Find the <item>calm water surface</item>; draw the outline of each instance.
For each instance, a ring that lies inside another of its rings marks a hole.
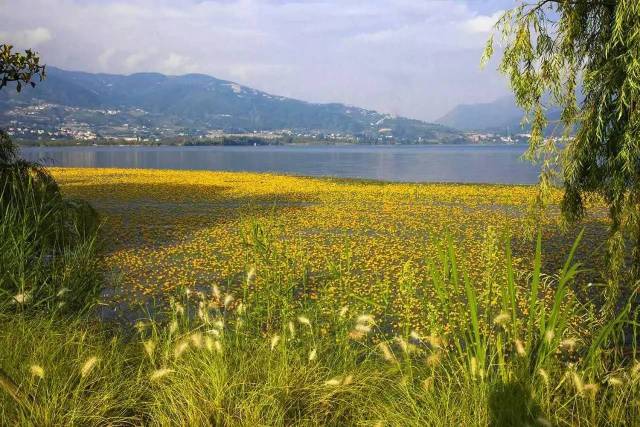
[[[153,147],[23,147],[22,156],[29,160],[39,160],[55,166],[114,168],[137,168],[271,172],[310,176],[325,176],[413,182],[513,183],[518,184],[535,183],[539,169],[520,159],[526,146],[439,145],[435,146],[295,146],[221,147],[175,147],[171,146]]]

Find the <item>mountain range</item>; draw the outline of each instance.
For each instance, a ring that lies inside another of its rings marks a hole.
[[[285,131],[294,134],[343,135],[370,142],[413,142],[436,143],[466,142],[461,132],[441,124],[437,124],[379,113],[375,111],[335,103],[319,104],[273,95],[231,82],[200,74],[170,76],[157,73],[139,73],[130,75],[100,74],[64,70],[48,66],[46,79],[33,88],[27,87],[20,92],[6,90],[0,91],[0,126],[29,132],[36,135],[55,135],[59,132],[81,135],[151,137],[185,135],[190,136],[205,135],[210,132],[239,133]]]
[[[462,104],[457,106],[442,117],[435,121],[436,123],[462,131],[467,132],[488,132],[505,135],[524,133],[530,131],[530,126],[522,123],[524,112],[516,103],[513,95],[506,95],[488,103]],[[552,107],[547,113],[547,117],[551,123],[560,119],[560,110],[556,107]],[[547,133],[553,132],[553,125],[549,125]]]

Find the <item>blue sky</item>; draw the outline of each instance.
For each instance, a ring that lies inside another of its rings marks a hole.
[[[18,8],[15,0],[0,0],[0,42],[10,42],[19,47],[34,47],[46,63],[63,68],[96,72],[127,73],[153,71],[174,74],[195,72],[208,74],[276,94],[316,102],[340,102],[425,120],[434,120],[458,104],[489,101],[509,92],[505,79],[495,71],[495,63],[481,71],[479,59],[492,24],[502,11],[515,5],[513,0],[365,0],[220,0],[216,1],[118,0],[20,0]]]

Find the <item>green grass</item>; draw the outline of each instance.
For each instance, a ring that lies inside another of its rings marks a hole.
[[[29,313],[3,314],[0,318],[1,366],[17,387],[18,400],[12,399],[7,386],[0,393],[0,425],[396,425],[640,425],[640,365],[636,361],[635,334],[637,313],[629,303],[613,321],[601,318],[595,306],[579,299],[572,287],[581,267],[574,262],[572,250],[559,274],[545,277],[541,271],[542,248],[539,239],[531,272],[515,271],[510,261],[508,241],[489,236],[485,255],[487,290],[479,293],[456,261],[454,242],[444,239],[427,283],[438,288],[436,304],[447,304],[447,295],[465,295],[465,304],[449,304],[456,315],[467,320],[446,335],[412,331],[406,323],[393,330],[388,319],[369,317],[373,308],[368,302],[355,299],[343,308],[321,297],[314,299],[303,292],[308,273],[291,254],[274,249],[267,230],[254,223],[244,240],[252,249],[243,282],[222,290],[216,286],[201,292],[180,292],[165,310],[130,326],[111,328],[88,317],[64,317]],[[411,294],[412,272],[408,264],[403,275],[402,295],[418,298],[416,293]],[[537,298],[543,286],[555,289],[550,302]],[[490,262],[495,251],[505,254],[506,263]],[[433,318],[430,330],[437,331],[439,319]]]
[[[54,179],[40,165],[20,160],[14,147],[4,133],[0,132],[0,307],[14,312],[23,310],[70,311],[75,312],[85,309],[90,302],[95,300],[100,290],[101,280],[97,265],[97,234],[98,224],[96,212],[85,202],[67,199],[63,197]]]

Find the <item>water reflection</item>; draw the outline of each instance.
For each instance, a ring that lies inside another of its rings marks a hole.
[[[449,145],[445,146],[324,146],[302,147],[58,147],[29,147],[22,150],[23,157],[30,160],[46,159],[48,163],[58,166],[210,170],[273,172],[313,176],[327,176],[361,178],[395,181],[424,182],[529,183],[534,183],[539,169],[520,159],[525,146],[487,146]]]

